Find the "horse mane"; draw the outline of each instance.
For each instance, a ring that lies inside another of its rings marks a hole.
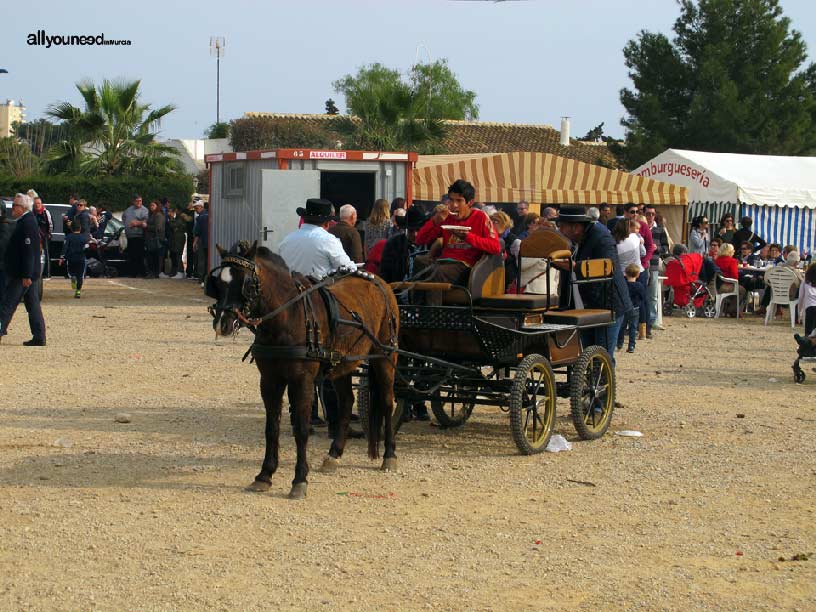
[[[262,298],[268,303],[274,303],[280,299],[275,299],[279,292],[294,286],[293,278],[284,258],[261,245],[254,253],[254,259],[256,266],[255,270],[259,280]],[[296,274],[294,278],[305,284],[305,278]]]

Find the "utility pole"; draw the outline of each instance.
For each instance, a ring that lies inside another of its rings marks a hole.
[[[216,57],[217,63],[217,82],[216,101],[217,105],[216,118],[216,124],[220,124],[220,60],[224,53],[225,39],[223,36],[210,36],[210,55]]]

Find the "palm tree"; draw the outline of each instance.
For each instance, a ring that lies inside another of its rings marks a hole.
[[[423,96],[417,88],[403,81],[397,71],[388,69],[378,63],[361,69],[355,77],[349,75],[334,83],[335,90],[344,94],[350,116],[343,116],[336,121],[333,128],[352,142],[354,147],[377,150],[395,150],[404,149],[431,152],[438,146],[445,132],[443,120],[427,105],[428,96]]]
[[[53,172],[73,172],[94,175],[164,174],[183,171],[172,147],[156,142],[155,138],[161,119],[175,109],[175,105],[166,105],[153,110],[149,104],[139,104],[139,80],[130,82],[105,80],[98,89],[91,81],[81,81],[76,85],[85,103],[84,110],[63,101],[48,108],[47,115],[64,122],[68,129],[68,137],[50,148],[47,155],[47,168]]]

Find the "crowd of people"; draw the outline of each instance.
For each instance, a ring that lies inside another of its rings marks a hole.
[[[409,278],[465,285],[472,265],[482,254],[500,254],[504,260],[507,293],[552,294],[553,299],[563,299],[564,286],[560,271],[541,260],[518,257],[521,240],[546,227],[560,232],[569,222],[563,215],[565,207],[543,207],[540,214],[531,211],[527,201],[500,208],[476,201],[472,185],[459,180],[432,210],[404,206],[404,200],[377,200],[368,219],[360,222],[354,205],[341,205],[337,221],[327,221],[326,232],[337,237],[348,260],[382,276],[389,283]],[[791,269],[795,278],[789,298],[798,301],[797,311],[808,335],[815,332],[816,305],[799,250],[793,245],[768,244],[751,230],[752,219],[743,217],[737,230],[732,214],[724,216],[714,237],[706,217],[694,217],[686,244],[675,243],[655,206],[639,204],[611,206],[603,203],[573,215],[583,226],[571,240],[578,251],[587,236],[605,247],[594,250],[607,253],[611,241],[620,273],[613,344],[606,346],[614,356],[615,349],[635,352],[637,340],[653,339],[653,332],[664,328],[656,322],[665,297],[658,278],[664,273],[665,263],[686,253],[699,253],[703,260],[700,278],[709,285],[711,294],[737,292],[744,307],[746,293],[759,293],[760,304],[755,313],[763,316],[773,293],[760,270],[774,264]],[[725,298],[722,313],[736,315],[736,299]],[[428,295],[428,304],[440,296]],[[609,239],[597,237],[602,232]]]

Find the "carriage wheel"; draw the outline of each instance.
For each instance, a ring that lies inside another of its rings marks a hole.
[[[687,318],[696,318],[696,308],[692,299],[683,309],[685,314]]]
[[[526,455],[540,453],[545,449],[550,439],[554,426],[556,410],[556,386],[553,372],[547,359],[538,354],[530,354],[523,359],[517,368],[511,388],[509,403],[510,421],[513,438],[520,452]]]
[[[475,406],[475,402],[466,402],[462,401],[456,397],[456,391],[446,391],[436,395],[431,401],[431,409],[438,423],[441,428],[453,428],[462,426],[468,420],[472,413]],[[461,389],[457,385],[456,389]]]
[[[594,345],[582,352],[572,369],[570,380],[571,394],[571,408],[573,423],[580,438],[585,440],[601,438],[608,429],[614,408],[615,378],[614,366],[608,353],[603,347]]]
[[[358,389],[356,403],[360,421],[361,428],[368,439],[368,421],[370,409],[370,395],[367,378],[362,376],[360,378],[360,385]],[[394,413],[392,419],[395,435],[398,431],[402,420],[403,411],[405,407],[405,399],[395,399]],[[382,435],[380,439],[385,439]]]
[[[715,300],[711,298],[707,298],[704,302],[702,308],[702,312],[704,317],[710,319],[714,318],[716,314]]]

